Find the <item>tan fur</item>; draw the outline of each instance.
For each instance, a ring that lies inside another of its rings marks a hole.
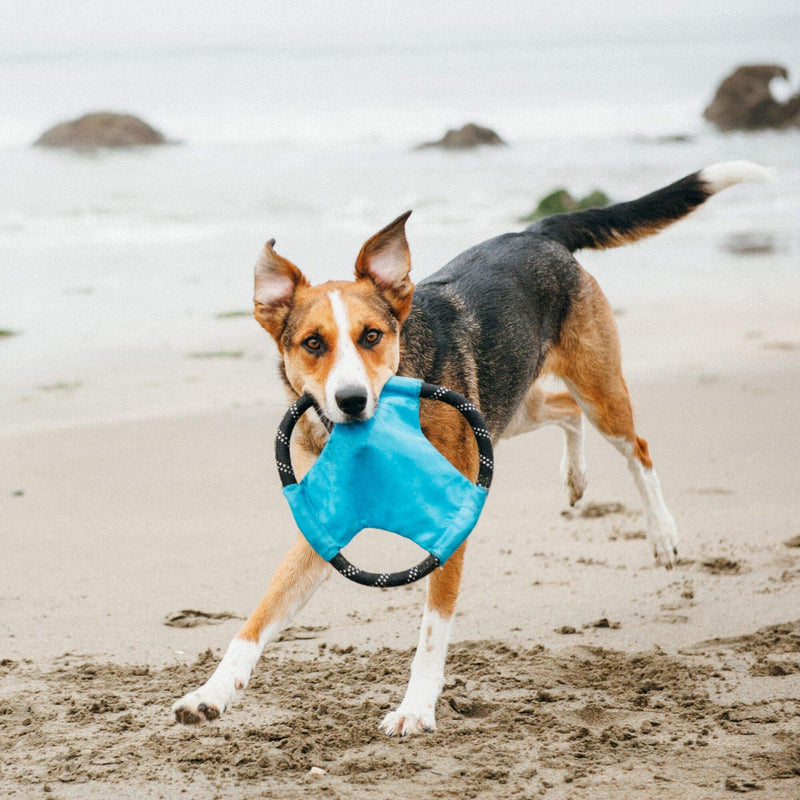
[[[448,405],[430,400],[421,400],[420,405],[420,423],[424,434],[437,449],[469,480],[474,481],[477,477],[479,466],[478,449],[469,425],[459,411]]]
[[[263,598],[239,632],[237,638],[257,642],[264,629],[271,624],[279,624],[293,615],[305,602],[318,583],[330,573],[331,567],[312,549],[303,536],[299,535],[297,540],[277,569],[270,582]]]
[[[569,392],[560,392],[556,393],[548,392],[539,386],[538,381],[534,381],[527,391],[522,403],[504,432],[501,438],[509,438],[534,429],[546,424],[556,424],[566,428],[574,428],[580,424],[581,410]]]
[[[559,343],[550,349],[541,372],[555,374],[566,381],[595,426],[606,436],[623,439],[631,445],[634,454],[646,469],[652,467],[646,441],[636,436],[629,393],[622,373],[620,347],[616,324],[610,305],[593,277],[582,270],[580,290],[563,324]]]
[[[338,328],[334,319],[329,294],[338,290],[346,306],[351,325],[350,338],[355,343],[366,328],[380,328],[384,332],[381,340],[374,348],[360,352],[376,397],[389,377],[396,372],[399,360],[399,324],[391,316],[378,288],[369,280],[362,279],[355,282],[331,281],[312,287],[306,284],[299,285],[294,294],[292,319],[298,321],[289,324],[277,331],[273,319],[256,308],[256,319],[276,340],[282,355],[287,379],[296,397],[308,390],[318,398],[324,397],[325,381],[335,361],[338,338]],[[302,347],[302,341],[313,335],[320,337],[326,349],[322,356],[316,356]]]
[[[420,409],[420,419],[422,430],[434,446],[466,477],[473,481],[477,478],[479,467],[478,449],[470,429],[463,416],[452,407],[431,401],[422,401]],[[427,592],[427,609],[437,611],[442,618],[450,618],[454,612],[460,586],[466,543],[465,541],[442,567],[436,570],[430,575]]]
[[[257,642],[262,632],[268,625],[278,624],[292,616],[299,606],[303,605],[315,586],[330,573],[331,567],[310,546],[302,535],[298,535],[297,540],[276,570],[261,601],[237,634],[237,638]],[[299,481],[311,467],[315,459],[306,449],[293,440],[291,444],[292,452],[292,461]]]
[[[644,223],[640,223],[635,229],[624,233],[616,230],[611,238],[593,248],[599,250],[610,249],[626,245],[657,234],[665,228],[674,223],[675,219],[671,218],[660,222],[656,222],[648,224]]]
[[[466,544],[466,540],[448,560],[442,567],[436,570],[430,575],[427,590],[427,608],[437,612],[441,617],[448,619],[453,615],[459,594]]]

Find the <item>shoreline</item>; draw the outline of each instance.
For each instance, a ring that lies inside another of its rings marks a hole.
[[[142,421],[200,413],[221,413],[244,406],[264,406],[267,413],[277,415],[286,407],[275,346],[248,313],[240,319],[210,322],[192,346],[182,333],[180,349],[166,342],[160,348],[117,354],[111,349],[76,357],[72,366],[29,368],[0,394],[0,437],[120,421]],[[696,375],[712,381],[721,375],[745,375],[751,372],[792,371],[798,368],[800,329],[794,286],[781,291],[773,285],[754,292],[722,287],[720,294],[683,292],[672,295],[618,291],[619,265],[592,258],[586,266],[602,285],[613,284],[606,293],[615,315],[621,339],[624,373],[631,386],[681,379],[685,375]],[[36,342],[4,341],[0,352],[12,365],[27,357],[27,348],[36,346]]]

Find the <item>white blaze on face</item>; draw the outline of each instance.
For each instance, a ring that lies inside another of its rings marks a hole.
[[[335,423],[345,422],[348,418],[337,405],[335,397],[337,392],[347,387],[362,387],[367,395],[367,403],[363,413],[364,418],[370,418],[375,411],[376,402],[364,363],[350,335],[350,322],[346,307],[339,291],[331,291],[328,295],[337,329],[337,337],[335,361],[326,381],[324,411],[327,417]]]

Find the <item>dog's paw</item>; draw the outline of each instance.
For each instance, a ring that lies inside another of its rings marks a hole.
[[[677,564],[678,552],[678,534],[674,522],[671,518],[660,520],[657,529],[648,531],[648,539],[653,549],[656,562],[669,570]]]
[[[433,706],[418,710],[404,709],[402,705],[396,711],[388,713],[379,725],[379,729],[389,736],[405,736],[417,733],[432,732],[436,729],[435,716]]]
[[[570,468],[562,475],[565,486],[567,490],[570,506],[574,506],[583,496],[587,483],[586,473],[583,471],[577,471]]]
[[[208,683],[198,689],[187,694],[173,704],[172,711],[177,722],[185,725],[198,724],[215,720],[230,707],[234,694],[225,692],[219,687],[215,687]]]
[[[560,470],[562,480],[567,491],[570,506],[573,506],[582,498],[587,485],[586,465],[582,453],[576,455],[571,453],[569,449],[565,447]]]
[[[172,705],[172,710],[178,723],[195,724],[214,720],[227,710],[246,687],[253,669],[261,653],[261,646],[254,642],[236,638],[230,644],[223,659],[213,674],[203,686],[185,696]]]

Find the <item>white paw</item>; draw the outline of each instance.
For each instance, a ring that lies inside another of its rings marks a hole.
[[[210,681],[200,688],[189,693],[173,704],[172,710],[178,722],[184,724],[195,724],[215,720],[230,707],[236,694],[232,686],[229,692],[218,683],[215,685]]]
[[[574,506],[583,496],[587,483],[585,471],[578,471],[569,469],[562,473],[562,477],[567,490],[570,506]]]
[[[431,704],[422,709],[412,710],[401,705],[397,710],[386,715],[378,728],[388,736],[406,736],[411,734],[435,731],[436,726],[434,708]]]
[[[671,570],[677,563],[679,537],[675,524],[671,516],[667,514],[658,520],[656,525],[648,526],[647,535],[654,552],[656,562]]]
[[[582,453],[578,457],[570,456],[569,450],[565,447],[560,469],[562,480],[567,490],[570,506],[574,506],[582,497],[587,486],[586,465]]]
[[[235,699],[246,687],[253,669],[261,653],[261,646],[255,643],[239,639],[233,639],[224,657],[213,674],[205,684],[196,690],[189,693],[172,705],[172,710],[178,722],[184,724],[195,724],[213,720],[229,709]]]

